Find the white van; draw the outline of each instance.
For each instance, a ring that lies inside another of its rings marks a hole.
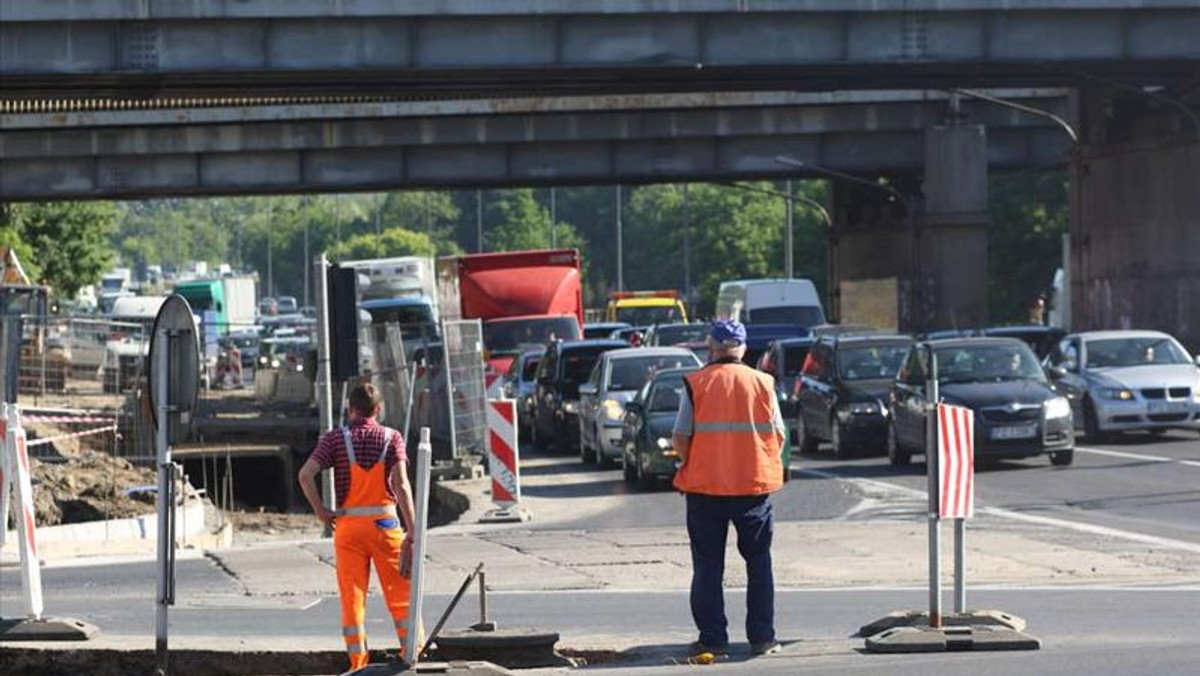
[[[813,281],[806,279],[752,279],[723,282],[719,288],[716,309],[716,317],[736,319],[746,324],[788,324],[800,327],[810,327],[826,323],[823,307]]]

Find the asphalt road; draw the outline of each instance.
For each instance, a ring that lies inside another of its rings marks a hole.
[[[1078,441],[1074,463],[1069,467],[1051,467],[1046,458],[995,462],[976,471],[976,504],[1018,514],[1046,517],[1200,544],[1200,434],[1180,430],[1158,435],[1131,432],[1115,440],[1094,444],[1082,436]],[[926,491],[925,465],[920,457],[908,468],[892,468],[884,457],[866,457],[834,462],[820,452],[812,457],[793,458],[793,470],[809,476],[845,478],[865,490],[881,482],[898,488],[895,497]]]

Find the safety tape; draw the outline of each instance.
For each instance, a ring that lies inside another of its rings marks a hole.
[[[117,433],[117,426],[114,424],[108,426],[50,437],[42,438],[26,442],[26,447],[30,448],[68,439],[110,432]]]
[[[90,416],[115,417],[115,412],[111,409],[83,409],[29,406],[20,408],[23,416],[30,415],[44,415],[67,416],[75,417],[82,416]]]
[[[91,416],[85,417],[65,416],[22,415],[22,421],[27,423],[31,422],[42,423],[68,424],[81,423],[113,423],[118,419],[114,416]]]

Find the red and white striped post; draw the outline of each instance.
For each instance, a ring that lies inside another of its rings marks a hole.
[[[14,489],[12,494],[16,504],[16,519],[19,544],[22,587],[26,617],[33,620],[40,620],[44,609],[36,539],[35,516],[30,466],[26,444],[26,434],[20,423],[19,406],[9,404],[6,408],[5,443],[9,480]]]
[[[496,507],[481,518],[480,522],[503,522],[524,521],[530,517],[520,504],[520,481],[516,402],[510,399],[487,401],[489,472],[492,478],[492,499]]]
[[[938,467],[940,499],[939,518],[955,520],[955,549],[954,610],[956,614],[966,613],[965,556],[965,542],[966,520],[974,516],[974,412],[967,408],[939,403],[937,408],[938,424]]]

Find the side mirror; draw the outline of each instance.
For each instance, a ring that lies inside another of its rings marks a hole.
[[[1195,355],[1195,362],[1198,368],[1200,368],[1200,354]]]
[[[580,386],[579,391],[580,395],[593,395],[597,394],[597,387],[592,384],[588,383]]]
[[[1060,378],[1066,376],[1068,372],[1066,365],[1051,365],[1046,368],[1049,375]]]
[[[642,403],[637,401],[630,401],[626,402],[624,406],[626,413],[631,413],[640,414],[643,409]]]

